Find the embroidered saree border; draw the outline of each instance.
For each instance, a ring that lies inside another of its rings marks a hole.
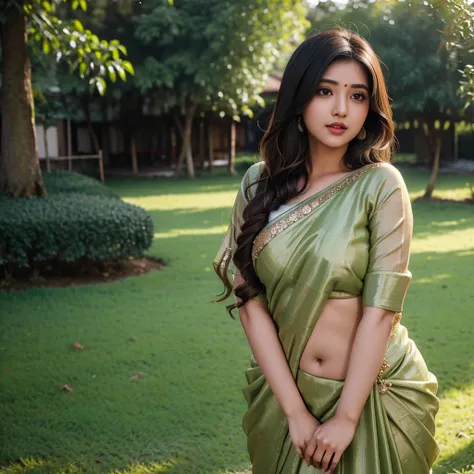
[[[359,178],[373,168],[384,166],[384,162],[367,165],[351,173],[341,181],[333,184],[319,196],[312,199],[308,197],[308,201],[302,201],[303,205],[299,206],[299,203],[295,204],[296,209],[290,212],[281,219],[270,225],[259,233],[254,240],[252,251],[252,259],[254,263],[259,254],[268,243],[281,232],[304,217],[308,216],[313,211],[322,204],[338,192]]]

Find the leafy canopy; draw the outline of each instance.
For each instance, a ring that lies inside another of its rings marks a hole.
[[[0,17],[0,22],[6,22],[8,18],[7,8],[22,8],[28,20],[28,39],[34,53],[41,49],[43,53],[54,55],[57,61],[63,60],[67,62],[71,73],[77,70],[81,78],[88,79],[92,88],[96,88],[101,95],[105,94],[106,86],[106,78],[115,83],[118,77],[125,82],[127,73],[134,74],[134,69],[131,63],[123,58],[127,55],[126,47],[116,40],[108,41],[102,40],[90,30],[85,28],[80,20],[72,17],[75,10],[87,11],[87,0],[28,0],[20,3],[15,0],[7,0],[6,7]]]
[[[224,0],[217,1],[191,0],[170,4],[162,0],[150,0],[143,3],[139,13],[135,17],[136,37],[143,45],[143,60],[137,67],[136,84],[142,93],[154,95],[154,102],[161,112],[166,112],[176,106],[184,108],[190,103],[198,104],[202,107],[233,115],[236,119],[239,113],[252,115],[251,106],[256,103],[263,105],[263,101],[259,94],[263,89],[276,58],[286,49],[293,47],[292,43],[299,41],[307,25],[305,18],[306,8],[302,0],[268,0],[264,2]]]

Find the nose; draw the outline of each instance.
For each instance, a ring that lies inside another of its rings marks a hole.
[[[340,94],[335,96],[335,101],[333,111],[333,116],[345,117],[347,114],[347,105],[346,98],[344,94]]]

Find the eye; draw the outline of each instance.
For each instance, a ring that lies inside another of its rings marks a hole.
[[[357,93],[353,94],[353,96],[357,101],[361,102],[365,100],[365,95],[361,93]]]
[[[327,93],[331,94],[331,93],[330,89],[329,89],[325,87],[317,89],[316,93],[317,95],[321,95],[325,96],[329,94]]]

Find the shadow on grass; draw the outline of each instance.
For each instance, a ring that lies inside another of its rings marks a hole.
[[[415,227],[414,237],[421,238],[441,235],[453,230],[459,230],[472,229],[474,242],[474,206],[470,206],[460,203],[427,202],[419,201],[413,204],[414,221]]]
[[[433,470],[433,474],[474,474],[474,442],[473,441],[450,457],[445,459],[437,465]]]
[[[413,279],[408,292],[402,321],[421,350],[430,370],[439,378],[439,395],[451,389],[462,389],[474,383],[473,356],[472,340],[468,335],[474,333],[474,321],[471,316],[474,303],[474,295],[471,290],[474,283],[472,269],[473,255],[463,250],[446,252],[421,252],[412,254],[410,268],[413,274]]]

